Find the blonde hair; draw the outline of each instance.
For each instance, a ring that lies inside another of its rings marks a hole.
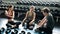
[[[34,8],[35,10],[35,6],[31,5],[33,6],[30,6],[30,8]]]

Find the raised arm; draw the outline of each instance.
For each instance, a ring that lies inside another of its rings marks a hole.
[[[7,11],[5,11],[5,14],[7,17],[14,18],[15,14],[14,10],[13,12],[13,15],[9,15]]]

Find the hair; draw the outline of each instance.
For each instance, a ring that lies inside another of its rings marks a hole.
[[[31,5],[33,6],[30,6],[30,8],[34,8],[35,10],[35,6]]]
[[[50,11],[51,10],[47,7],[44,8],[40,11],[43,11],[45,13],[49,13]]]
[[[13,5],[9,5],[7,10],[8,12],[9,8],[13,7]]]

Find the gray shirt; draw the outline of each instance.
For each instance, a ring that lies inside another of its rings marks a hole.
[[[54,24],[55,24],[53,16],[50,12],[48,16],[47,17],[47,21],[48,19],[46,27],[52,29],[54,28]]]

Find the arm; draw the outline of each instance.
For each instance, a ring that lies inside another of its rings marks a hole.
[[[14,18],[15,14],[14,10],[13,12],[13,15],[10,17]]]
[[[27,12],[25,17],[22,22],[24,23],[24,22],[27,18],[27,16],[28,12]]]
[[[38,25],[38,27],[41,27],[45,22],[46,24],[47,20],[45,16],[40,22]]]
[[[7,14],[9,13],[6,11],[5,11],[5,15],[8,17],[13,17]]]
[[[7,14],[9,13],[6,11],[5,10],[5,15],[8,17],[14,18],[15,12],[13,10],[13,15],[12,16]]]
[[[5,15],[8,16],[8,12],[6,11],[5,10]]]
[[[35,12],[32,20],[30,23],[31,24],[35,21],[36,15],[36,14]]]

